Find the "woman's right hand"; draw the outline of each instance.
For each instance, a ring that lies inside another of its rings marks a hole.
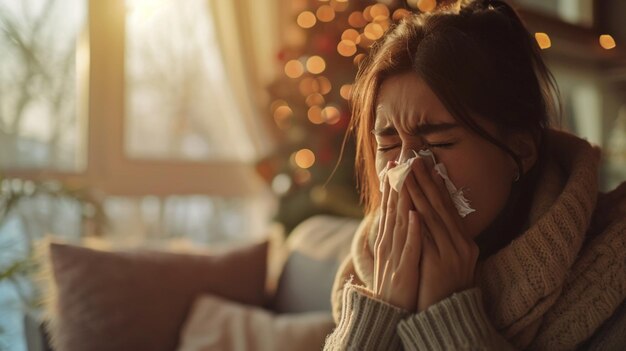
[[[421,250],[421,225],[419,217],[412,204],[411,199],[405,184],[399,193],[392,189],[386,175],[383,180],[384,186],[380,208],[380,220],[374,250],[374,272],[373,291],[375,297],[403,309],[414,312],[417,304]],[[395,164],[390,161],[389,168],[393,168]]]

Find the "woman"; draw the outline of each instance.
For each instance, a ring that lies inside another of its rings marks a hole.
[[[609,194],[599,193],[597,174],[602,150],[570,134],[549,128],[557,89],[539,53],[539,48],[512,8],[502,1],[476,1],[406,18],[375,44],[358,72],[352,97],[353,125],[357,139],[357,166],[366,215],[354,237],[349,257],[341,265],[332,291],[333,314],[338,327],[327,337],[325,350],[420,350],[529,349],[536,350],[611,349],[626,345],[623,301],[626,294],[626,182]]]

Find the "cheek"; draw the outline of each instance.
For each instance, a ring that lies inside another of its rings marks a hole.
[[[376,163],[375,161],[377,174],[378,174],[385,168],[389,160],[394,160],[391,155],[393,154],[393,152],[389,152],[385,153],[378,152],[376,156]]]
[[[458,163],[462,168],[455,169],[456,172],[450,177],[456,186],[466,188],[464,193],[471,205],[477,211],[472,213],[463,219],[466,223],[470,235],[474,237],[487,228],[490,223],[494,220],[505,205],[509,195],[511,183],[504,168],[497,166],[502,164],[500,159],[481,156],[477,158],[468,158]],[[472,159],[476,160],[476,162],[467,162]]]

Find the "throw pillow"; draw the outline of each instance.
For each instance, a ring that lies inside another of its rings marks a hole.
[[[51,321],[47,324],[53,349],[66,351],[105,350],[131,350],[172,351],[177,346],[180,329],[197,295],[209,293],[250,305],[262,305],[266,303],[265,285],[267,254],[267,241],[212,255],[193,255],[141,250],[114,252],[99,251],[77,246],[55,243],[50,244],[50,257],[56,288],[52,303]]]

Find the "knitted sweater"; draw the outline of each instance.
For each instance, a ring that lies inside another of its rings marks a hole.
[[[445,350],[496,350],[519,349],[546,350],[570,350],[580,346],[593,347],[589,340],[600,331],[614,343],[625,345],[623,303],[626,296],[626,181],[610,193],[599,193],[597,179],[601,151],[584,140],[564,132],[549,129],[546,140],[546,163],[537,184],[524,231],[503,248],[476,264],[475,287],[452,295],[418,313],[412,313],[374,298],[371,292],[373,273],[373,248],[378,222],[373,216],[364,218],[353,240],[350,254],[341,265],[336,277],[332,292],[333,315],[338,327],[327,337],[325,350]],[[621,332],[604,324],[610,318],[621,322]],[[613,316],[622,303],[621,316]]]

